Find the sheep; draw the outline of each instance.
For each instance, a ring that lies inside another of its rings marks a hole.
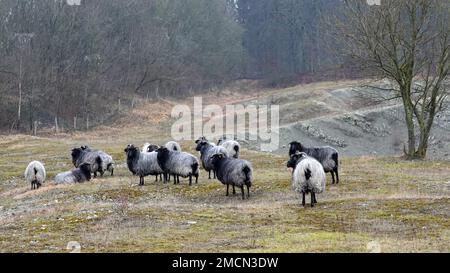
[[[336,183],[337,184],[339,183],[338,164],[338,151],[335,149],[329,146],[318,147],[308,148],[304,146],[300,143],[296,141],[289,143],[290,146],[289,151],[289,156],[291,156],[297,152],[305,152],[309,156],[314,158],[319,161],[322,165],[325,172],[326,173],[330,172],[332,177],[332,184]],[[336,182],[335,179],[335,174],[336,176]]]
[[[81,163],[79,167],[73,170],[57,174],[54,180],[56,184],[76,183],[80,183],[91,180],[91,167],[89,163]]]
[[[83,163],[89,163],[90,170],[94,175],[94,177],[96,177],[98,171],[102,176],[106,167],[104,164],[101,155],[97,152],[92,151],[89,147],[85,146],[80,147],[82,148],[76,148],[72,149],[71,155],[72,157],[72,162],[76,168],[80,166]]]
[[[163,172],[158,163],[157,156],[157,151],[147,152],[141,152],[138,148],[131,144],[129,144],[124,150],[126,154],[127,158],[127,164],[128,168],[132,174],[140,177],[139,185],[142,186],[144,185],[144,177],[150,175],[155,175],[157,180],[159,174],[160,176]]]
[[[198,171],[199,163],[196,157],[186,152],[172,151],[165,147],[161,147],[155,152],[159,153],[157,155],[158,164],[164,172],[164,182],[169,181],[167,176],[171,174],[174,175],[174,184],[179,184],[179,176],[185,177],[189,177],[189,185],[192,186],[192,177],[195,176],[195,183],[198,183],[199,169]]]
[[[213,145],[213,144],[208,142],[205,137],[202,137],[195,141],[196,145],[196,151],[200,151],[200,157],[202,164],[203,168],[207,171],[209,175],[209,179],[211,179],[211,171],[213,171],[213,175],[215,179],[216,178],[216,174],[214,170],[214,168],[211,161],[211,156],[215,154],[222,154],[226,157],[230,156],[229,155],[228,152],[224,147],[220,146]]]
[[[142,152],[150,152],[154,151],[159,148],[159,146],[154,144],[146,143],[145,143],[142,148]]]
[[[37,161],[33,161],[28,164],[28,165],[24,173],[27,182],[31,184],[31,189],[37,189],[45,182],[46,176],[46,171],[44,166],[41,162]]]
[[[176,142],[174,141],[171,141],[167,142],[164,146],[170,150],[173,151],[177,151],[182,152],[181,146]]]
[[[311,193],[311,207],[314,207],[314,204],[317,203],[316,194],[319,194],[325,191],[326,179],[326,175],[324,170],[322,166],[319,161],[303,152],[297,152],[290,156],[290,159],[287,164],[287,168],[294,168],[292,176],[292,184],[294,191],[298,192],[302,194],[302,205],[305,206],[305,194]]]
[[[253,178],[252,175],[253,171],[252,168],[251,163],[245,160],[226,157],[222,154],[215,154],[211,156],[212,160],[212,163],[218,179],[222,184],[227,185],[227,189],[226,196],[230,195],[229,194],[229,185],[233,185],[233,194],[235,194],[235,186],[240,187],[242,195],[242,199],[246,199],[245,198],[244,184],[247,188],[247,198],[251,197],[250,196],[249,189],[251,187]]]
[[[87,152],[94,152],[99,154],[102,159],[102,171],[104,171],[100,173],[102,177],[105,170],[109,171],[111,176],[115,175],[114,174],[114,165],[115,163],[112,157],[113,156],[111,156],[103,151],[99,150],[93,150],[88,146],[81,146],[81,149]]]
[[[219,139],[217,144],[219,147],[219,145],[227,149],[228,153],[230,157],[239,158],[240,146],[240,145],[237,141],[233,140],[225,140]]]

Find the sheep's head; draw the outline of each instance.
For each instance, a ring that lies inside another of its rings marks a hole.
[[[83,152],[84,151],[80,148],[76,148],[72,149],[71,154],[72,158],[72,162],[75,166],[76,165],[76,161],[80,158]]]
[[[87,163],[84,163],[80,165],[79,168],[85,176],[88,181],[91,179],[91,164]]]
[[[217,154],[214,154],[210,157],[211,161],[212,164],[214,165],[218,164],[216,163],[218,162],[224,158],[225,158],[225,155],[224,155],[220,153],[215,153]]]
[[[90,150],[90,147],[86,145],[84,145],[80,147],[82,151],[83,150]]]
[[[169,151],[169,149],[163,146],[159,147],[158,149],[154,150],[159,153],[168,153]]]
[[[157,150],[158,148],[159,150],[159,146],[154,144],[151,144],[147,146],[147,152],[152,152]]]
[[[298,152],[298,151],[291,155],[289,161],[287,163],[287,167],[295,169],[295,168],[298,163],[299,162],[307,156],[306,153],[300,152]]]
[[[296,141],[294,141],[288,144],[290,145],[289,149],[289,156],[290,156],[294,154],[298,151],[301,152],[303,151],[303,147],[302,144]]]
[[[203,136],[201,137],[195,141],[196,145],[196,151],[201,151],[202,147],[208,144],[208,143],[207,139]]]
[[[139,149],[132,144],[128,144],[126,148],[125,147],[124,151],[127,155],[127,157],[131,157],[138,152],[139,152]]]

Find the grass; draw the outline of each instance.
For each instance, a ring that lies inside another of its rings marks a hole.
[[[255,170],[255,180],[250,200],[241,200],[240,195],[225,197],[225,188],[219,182],[207,179],[207,174],[202,172],[198,184],[189,187],[186,180],[177,185],[154,182],[154,177],[147,177],[145,187],[137,187],[137,179],[129,174],[124,163],[123,147],[131,140],[130,135],[117,136],[116,142],[104,143],[101,139],[89,141],[93,147],[104,149],[113,154],[118,162],[116,177],[106,176],[88,183],[64,186],[47,185],[39,190],[32,192],[21,176],[27,162],[35,158],[45,162],[50,178],[57,173],[71,168],[68,151],[71,146],[88,141],[66,137],[62,139],[44,139],[21,136],[6,137],[0,141],[0,224],[0,249],[4,252],[65,252],[68,241],[78,241],[85,252],[336,252],[366,252],[368,243],[374,241],[380,243],[382,252],[448,252],[450,243],[449,190],[450,163],[430,161],[404,161],[399,158],[370,157],[344,158],[341,165],[341,185],[328,185],[326,193],[318,196],[319,203],[316,208],[301,207],[299,198],[290,189],[290,174],[285,168],[286,157],[244,150],[241,156],[253,162]],[[193,146],[186,142],[182,146],[193,153]]]
[[[79,241],[83,252],[370,252],[372,243],[379,244],[381,252],[450,252],[450,162],[434,161],[405,161],[400,158],[384,157],[350,157],[342,159],[340,173],[341,181],[340,185],[331,185],[329,175],[326,193],[318,195],[318,205],[314,208],[300,206],[300,198],[290,188],[290,173],[286,169],[286,157],[243,149],[241,157],[253,162],[255,179],[249,200],[241,200],[240,194],[225,196],[226,187],[214,180],[208,180],[206,171],[201,172],[199,182],[189,187],[186,178],[179,185],[156,183],[153,177],[147,177],[143,187],[137,186],[139,180],[126,169],[124,147],[130,143],[141,145],[145,142],[164,143],[169,133],[166,122],[156,126],[126,126],[115,128],[102,128],[97,131],[43,138],[18,135],[0,137],[0,252],[69,252],[66,248],[69,241]],[[117,164],[114,177],[106,176],[87,183],[61,186],[51,185],[51,179],[59,172],[71,169],[70,148],[86,144],[112,154]],[[42,189],[31,191],[22,176],[26,166],[30,160],[39,160],[45,163],[49,180]],[[183,150],[196,154],[193,142],[182,142]]]

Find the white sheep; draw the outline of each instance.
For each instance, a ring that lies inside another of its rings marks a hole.
[[[309,156],[305,153],[301,152],[295,152],[291,157],[287,164],[287,167],[294,168],[292,179],[292,186],[295,191],[302,194],[302,205],[305,206],[305,194],[311,193],[311,207],[314,207],[314,204],[317,203],[316,194],[319,194],[325,191],[326,177],[322,164],[314,158]]]
[[[44,166],[41,162],[37,161],[33,161],[31,162],[30,162],[25,171],[24,175],[26,179],[27,182],[31,184],[31,189],[37,189],[45,182],[46,176],[46,171]]]
[[[217,144],[218,145],[223,147],[227,150],[230,157],[239,158],[240,146],[240,145],[237,141],[233,140],[224,140],[220,139]]]

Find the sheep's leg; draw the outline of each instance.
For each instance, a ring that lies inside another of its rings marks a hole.
[[[180,178],[181,177],[177,176],[177,181],[178,185],[180,182]]]
[[[211,170],[208,171],[209,175],[209,178],[207,179],[211,179]]]
[[[111,176],[114,176],[114,169],[111,169],[111,173],[110,171]]]
[[[339,182],[338,167],[337,169],[336,167],[334,171],[336,175],[336,184],[340,183]]]
[[[214,169],[213,172],[213,178],[216,179],[216,173]]]
[[[313,192],[311,192],[311,207],[314,207],[315,193]]]
[[[163,180],[162,175],[163,174],[158,175],[160,176],[160,181],[162,181]]]
[[[235,187],[235,185],[233,185],[233,194],[236,194]]]
[[[334,170],[330,171],[332,178],[332,184],[336,183],[335,182],[334,171],[332,171]]]
[[[34,188],[34,181],[32,181],[31,184],[31,190],[35,189]]]
[[[155,175],[155,181],[158,181],[158,175]]]
[[[94,172],[94,178],[98,177],[97,176],[97,172]]]
[[[198,174],[196,174],[195,177],[196,178],[195,183],[198,184]]]
[[[305,208],[305,192],[302,192],[302,204]]]
[[[37,182],[37,188],[38,190],[41,186],[41,183]]]
[[[316,194],[314,193],[313,197],[314,195],[314,203],[317,204]]]
[[[244,187],[242,184],[241,189],[242,197],[243,201],[245,198]]]
[[[249,190],[249,185],[245,185],[247,186],[247,196],[249,199],[250,195]]]
[[[226,196],[229,196],[229,184],[227,184],[227,187]],[[233,187],[234,187],[234,186],[233,185]]]
[[[193,185],[192,184],[192,175],[189,175],[189,186]]]

